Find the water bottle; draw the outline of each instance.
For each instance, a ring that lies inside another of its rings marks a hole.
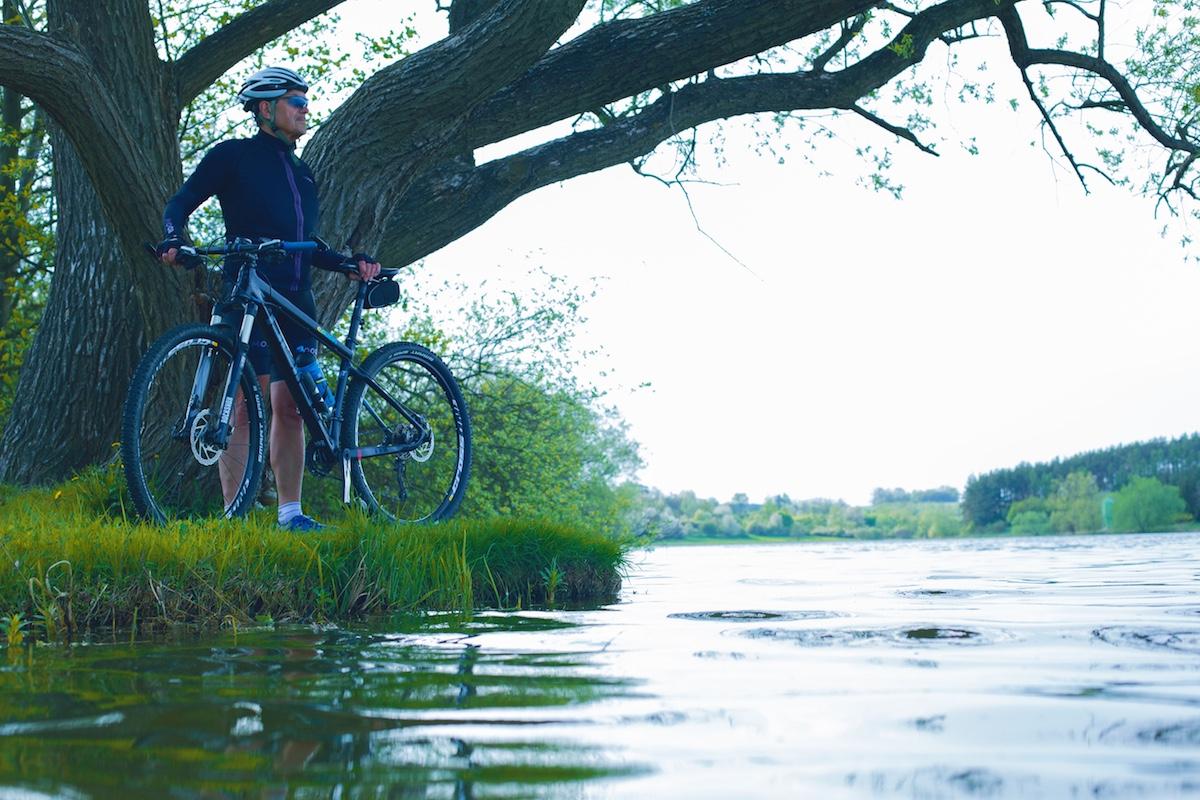
[[[319,413],[327,413],[334,407],[334,398],[319,363],[312,354],[302,354],[297,360],[297,372],[301,383],[309,397],[315,410]]]

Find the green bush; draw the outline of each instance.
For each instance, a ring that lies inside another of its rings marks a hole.
[[[1120,532],[1140,532],[1164,530],[1182,518],[1187,519],[1186,506],[1177,486],[1164,485],[1154,477],[1134,477],[1114,496],[1113,513],[1113,529]]]

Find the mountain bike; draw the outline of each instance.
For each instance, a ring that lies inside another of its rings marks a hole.
[[[395,269],[383,269],[374,281],[360,283],[344,343],[272,288],[259,274],[260,259],[316,250],[323,242],[251,241],[240,238],[219,247],[182,247],[179,258],[186,265],[203,264],[206,257],[235,257],[239,263],[236,281],[224,302],[215,305],[210,324],[188,323],[168,331],[151,345],[134,372],[124,409],[121,451],[127,484],[139,515],[154,522],[211,517],[242,517],[255,505],[264,470],[267,420],[260,386],[248,357],[252,328],[259,321],[279,372],[295,400],[308,435],[305,466],[311,475],[328,476],[341,465],[341,503],[352,504],[352,491],[365,510],[398,521],[441,521],[453,515],[464,497],[471,465],[470,418],[458,384],[440,357],[416,343],[386,343],[356,364],[355,351],[364,309],[388,306],[400,298]],[[278,324],[283,316],[310,332],[339,362],[332,407],[309,375],[300,370]],[[357,267],[349,260],[331,271],[357,274]]]

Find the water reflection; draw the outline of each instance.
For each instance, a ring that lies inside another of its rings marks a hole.
[[[692,612],[669,614],[667,618],[676,619],[686,619],[706,621],[735,622],[755,622],[767,620],[780,621],[808,619],[826,619],[841,616],[837,613],[829,611],[806,610],[788,611],[769,611],[740,610],[736,611],[716,611]]]
[[[1200,625],[1195,557],[1200,535],[680,548],[639,554],[621,603],[602,609],[389,620],[352,630],[258,630],[196,642],[39,649],[0,666],[0,799],[16,786],[27,796],[330,797],[874,798],[1179,797],[1200,795]]]
[[[401,633],[296,630],[249,632],[214,645],[87,646],[64,652],[39,650],[26,665],[11,665],[0,674],[0,698],[5,722],[0,727],[0,784],[53,794],[105,795],[120,790],[142,796],[293,796],[306,787],[326,792],[353,785],[356,796],[384,790],[389,797],[470,797],[498,787],[520,785],[522,797],[554,794],[570,783],[630,772],[632,767],[602,749],[549,741],[523,732],[562,721],[560,717],[540,713],[627,695],[630,682],[588,674],[587,654],[484,652],[477,644],[409,644]],[[505,628],[546,631],[563,625],[513,617]],[[483,620],[460,626],[456,635],[498,628],[496,623]]]

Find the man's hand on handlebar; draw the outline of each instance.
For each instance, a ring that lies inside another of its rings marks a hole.
[[[381,266],[374,258],[364,253],[355,253],[351,260],[356,265],[358,270],[357,274],[348,272],[347,275],[350,279],[355,280],[369,281],[375,278],[380,272]]]
[[[171,266],[183,266],[178,260],[179,249],[187,244],[184,240],[174,237],[169,237],[161,242],[156,249],[156,253],[162,263]]]
[[[195,251],[193,247],[185,240],[175,237],[167,237],[156,247],[147,246],[164,265],[177,266],[187,269],[192,269],[202,264],[203,260]]]

